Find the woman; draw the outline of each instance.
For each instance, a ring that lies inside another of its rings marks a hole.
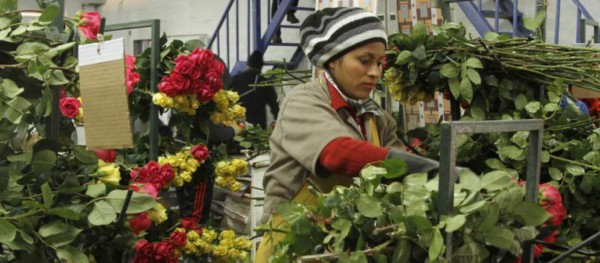
[[[401,143],[396,134],[396,124],[391,116],[372,101],[369,97],[382,73],[382,62],[385,56],[387,37],[380,20],[373,14],[360,8],[326,8],[307,17],[300,27],[301,43],[303,50],[313,65],[324,70],[324,76],[310,83],[299,85],[290,92],[282,103],[276,126],[270,139],[271,163],[266,172],[263,183],[266,194],[262,222],[266,223],[271,215],[275,213],[278,205],[284,201],[291,200],[308,204],[314,202],[314,197],[308,190],[308,184],[322,192],[329,192],[336,185],[349,186],[366,164],[390,158],[401,158],[407,163],[409,172],[427,172],[437,169],[439,162],[403,152]],[[274,245],[284,237],[281,233],[265,234],[254,262],[267,262]],[[284,223],[279,216],[275,216],[270,223],[275,227]]]

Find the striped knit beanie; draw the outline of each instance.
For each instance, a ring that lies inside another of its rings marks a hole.
[[[300,29],[300,34],[302,49],[313,65],[323,68],[326,63],[332,59],[340,57],[355,48],[371,42],[378,41],[387,44],[387,35],[384,29],[383,24],[377,16],[361,8],[357,8],[340,7],[338,8],[326,8],[309,15],[302,23]]]

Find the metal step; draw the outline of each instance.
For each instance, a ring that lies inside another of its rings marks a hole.
[[[285,46],[294,47],[298,47],[301,45],[298,43],[294,43],[285,42],[281,43],[271,43],[268,45],[273,46]]]
[[[501,18],[508,19],[512,19],[514,13],[505,11],[501,11],[498,13],[498,17]],[[484,17],[491,18],[495,18],[495,10],[481,10],[481,12]]]
[[[298,25],[282,25],[279,27],[284,28],[298,29],[301,27]]]

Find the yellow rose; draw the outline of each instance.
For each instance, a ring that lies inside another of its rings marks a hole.
[[[157,225],[167,220],[168,218],[166,212],[166,210],[162,204],[158,203],[149,211],[148,217]]]
[[[235,118],[245,118],[246,108],[238,104],[237,104],[232,107],[233,116],[234,114]]]
[[[202,239],[209,243],[212,243],[217,237],[217,232],[211,229],[207,230],[205,229],[203,230]]]
[[[221,113],[217,112],[215,112],[211,114],[211,121],[216,124],[220,124],[224,122],[224,117]]]
[[[234,243],[235,247],[241,249],[246,250],[250,250],[252,246],[252,242],[249,240],[245,238],[241,237],[237,237],[236,239],[235,237]]]
[[[196,240],[200,238],[200,237],[196,231],[190,231],[186,233],[186,236],[190,242],[194,242]],[[203,235],[204,237],[204,234]]]
[[[235,232],[231,230],[225,230],[220,233],[219,238],[221,240],[226,240],[235,238]]]
[[[233,103],[236,103],[239,99],[239,94],[237,92],[233,91],[228,91],[227,94],[227,99]]]
[[[224,187],[227,185],[227,181],[225,177],[219,176],[215,178],[215,183],[217,186]]]
[[[104,183],[114,185],[119,185],[119,182],[121,178],[120,173],[118,166],[118,165],[111,163],[105,163],[104,161],[100,160],[99,159],[98,169],[98,173],[105,175],[101,177],[98,179]]]
[[[212,254],[217,257],[222,257],[226,256],[228,252],[228,248],[224,246],[220,246],[220,245],[218,246],[213,246],[212,249]]]

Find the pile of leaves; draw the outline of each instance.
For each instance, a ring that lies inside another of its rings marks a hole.
[[[511,38],[493,33],[487,34],[484,39],[467,39],[464,27],[457,24],[446,24],[437,29],[437,35],[429,36],[422,25],[417,26],[411,36],[400,34],[390,36],[390,44],[394,47],[389,52],[388,61],[394,61],[385,73],[386,84],[397,100],[407,102],[432,99],[435,92],[440,92],[464,110],[461,121],[543,119],[545,123],[541,156],[541,181],[559,188],[568,211],[567,223],[559,230],[560,234],[556,241],[561,245],[573,246],[600,230],[598,215],[600,204],[596,198],[600,191],[600,131],[597,127],[599,120],[585,115],[576,105],[563,99],[569,84],[600,91],[600,60],[596,57],[600,50],[588,48],[554,45],[527,38]],[[457,138],[457,160],[459,164],[480,173],[498,170],[507,172],[516,178],[524,178],[526,168],[528,132],[461,135]],[[420,139],[422,152],[435,159],[439,159],[439,125],[432,124],[407,132],[408,135]],[[591,244],[588,249],[599,250],[599,242]],[[546,249],[548,259],[558,251]],[[581,261],[596,259],[588,258]]]
[[[461,172],[459,183],[455,183],[454,215],[442,216],[437,212],[438,178],[429,178],[427,173],[404,175],[405,165],[401,160],[386,160],[379,166],[368,166],[360,172],[360,186],[338,187],[326,195],[318,193],[318,204],[309,206],[291,202],[282,204],[278,211],[288,223],[289,227],[274,229],[268,223],[262,226],[262,230],[284,232],[288,235],[278,246],[277,252],[271,262],[291,262],[296,259],[335,260],[342,262],[367,262],[368,256],[376,262],[444,262],[446,248],[442,233],[449,233],[453,238],[453,262],[501,262],[509,262],[517,259],[522,252],[522,242],[535,238],[541,225],[549,219],[550,215],[540,205],[523,201],[525,190],[508,172],[497,170],[479,176],[469,171]],[[395,180],[389,184],[381,184],[382,180]]]

